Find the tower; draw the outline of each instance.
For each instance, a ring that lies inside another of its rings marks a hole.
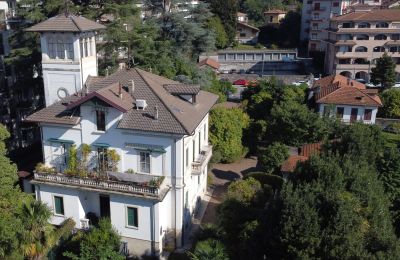
[[[81,90],[88,76],[97,76],[98,72],[97,67],[97,57],[95,39],[96,32],[105,28],[104,26],[81,16],[76,16],[66,13],[55,16],[25,30],[29,32],[39,32],[40,36],[42,55],[42,66],[46,107],[60,100]]]

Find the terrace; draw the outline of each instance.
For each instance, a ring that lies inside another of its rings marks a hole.
[[[192,164],[192,174],[195,175],[199,175],[201,174],[208,163],[209,162],[212,155],[212,146],[208,145],[209,146],[203,146],[199,155],[196,159]]]

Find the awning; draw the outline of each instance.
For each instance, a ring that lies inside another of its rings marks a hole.
[[[139,151],[144,151],[158,153],[166,153],[166,151],[162,146],[152,145],[143,144],[131,143],[126,143],[125,146],[127,148],[132,148]]]
[[[49,141],[48,142],[58,143],[73,144],[74,144],[74,141],[61,139],[55,138],[51,138],[47,140]]]
[[[103,148],[107,148],[111,146],[110,145],[106,143],[95,143],[93,144],[92,145],[92,146],[97,147]]]

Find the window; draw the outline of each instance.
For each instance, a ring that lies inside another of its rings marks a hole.
[[[150,152],[140,152],[140,172],[145,173],[150,173]]]
[[[366,47],[362,46],[359,46],[355,48],[355,52],[367,52],[368,49]]]
[[[65,46],[67,57],[67,59],[72,59],[70,60],[74,59],[73,43],[71,42],[67,42],[66,41]]]
[[[96,110],[96,121],[97,131],[104,131],[106,130],[105,115],[105,111],[101,110]]]
[[[104,171],[108,169],[108,163],[107,148],[103,147],[98,147],[97,149],[97,153],[98,167],[100,171]]]
[[[333,2],[333,7],[339,7],[339,2]]]
[[[313,19],[319,19],[319,13],[314,13],[313,17],[315,18]]]
[[[400,34],[392,34],[391,36],[391,40],[400,40]]]
[[[88,57],[89,55],[89,51],[88,40],[86,39],[84,39],[84,45],[85,57]]]
[[[54,196],[54,214],[59,215],[64,215],[64,208],[63,197],[58,196]]]
[[[57,58],[60,59],[65,59],[65,51],[64,44],[62,40],[57,40]]]
[[[318,38],[316,33],[314,33],[311,35],[311,39],[316,40]]]
[[[374,39],[375,40],[386,40],[387,38],[387,36],[382,34],[379,34],[375,36]]]
[[[80,57],[83,58],[84,56],[84,48],[83,39],[80,39]]]
[[[389,52],[398,52],[400,50],[399,47],[400,46],[391,46],[389,50],[391,51]]]
[[[50,59],[55,59],[56,57],[56,43],[54,39],[52,38],[50,38],[48,42],[48,55]]]
[[[269,22],[272,23],[273,21],[273,16],[270,16]]]
[[[328,106],[324,106],[323,114],[325,117],[329,117],[330,115],[330,108]]]
[[[373,48],[373,52],[385,52],[385,48],[382,46],[378,46]]]
[[[369,40],[369,36],[367,35],[361,34],[363,35],[358,35],[356,36],[356,40]]]
[[[314,6],[314,10],[320,10],[320,3],[315,3]]]
[[[365,109],[364,116],[364,120],[370,121],[372,116],[372,109]]]
[[[193,159],[192,157],[193,160],[191,161],[195,161],[195,152],[196,154],[195,145],[195,140],[193,140],[192,143],[192,153]]]
[[[189,148],[186,148],[185,156],[186,166],[187,168],[189,165]]]
[[[128,227],[132,227],[137,228],[138,226],[138,209],[134,207],[127,207],[127,225]]]
[[[337,107],[336,116],[337,118],[342,119],[343,117],[344,111],[344,107]]]
[[[388,28],[389,26],[389,24],[385,22],[381,22],[376,24],[376,28]]]
[[[358,24],[358,28],[370,28],[370,24],[365,22],[360,23]]]
[[[240,33],[240,37],[246,37],[246,33]]]
[[[203,139],[206,140],[207,126],[208,125],[204,124],[204,129],[203,133],[204,131],[203,135]]]

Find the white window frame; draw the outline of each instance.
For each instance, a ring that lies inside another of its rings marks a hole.
[[[137,152],[138,156],[138,168],[137,172],[144,174],[152,174],[152,153],[149,151],[142,151],[138,150]],[[141,162],[141,153],[148,153],[149,155],[149,172],[144,172],[142,171]]]
[[[135,229],[139,229],[139,208],[136,206],[129,205],[125,205],[125,224],[126,228]],[[132,226],[128,224],[128,208],[135,208],[137,211],[137,226]]]
[[[52,194],[53,210],[53,215],[56,216],[61,217],[65,217],[65,209],[64,196],[53,194]],[[60,214],[56,213],[56,210],[55,197],[58,197],[62,198],[63,204],[63,208],[64,214]]]
[[[60,163],[64,166],[66,166],[68,163],[68,152],[71,145],[69,144],[58,142],[50,142],[50,143],[51,160],[52,162],[56,161],[57,162],[56,158],[54,157],[58,156],[53,153],[53,149],[55,148],[54,144],[55,144],[63,150],[64,153],[60,155],[64,157]]]

